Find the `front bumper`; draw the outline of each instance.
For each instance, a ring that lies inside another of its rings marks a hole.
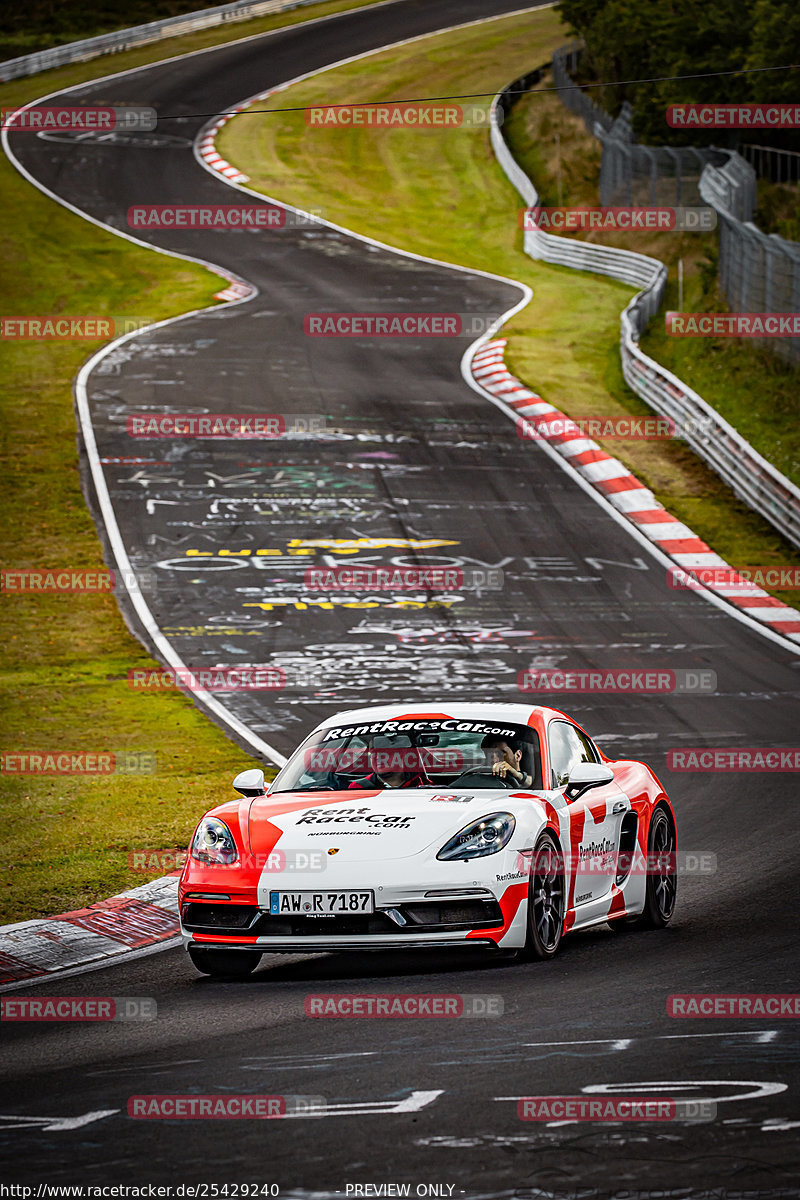
[[[492,942],[503,933],[505,922],[502,908],[495,895],[487,889],[475,888],[461,895],[440,896],[423,894],[381,900],[372,914],[347,914],[314,918],[301,915],[272,915],[255,904],[215,903],[209,900],[185,899],[181,906],[181,924],[184,937],[195,944],[262,946],[266,949],[306,950],[313,946],[324,948],[399,946],[405,947],[468,943],[484,933],[484,941]]]
[[[426,857],[383,861],[327,859],[323,871],[265,872],[247,877],[234,866],[210,868],[190,861],[180,883],[181,932],[186,945],[295,953],[361,949],[402,949],[471,946],[516,948],[525,944],[528,880],[519,872],[517,851],[507,848],[482,860],[446,862]],[[333,916],[269,913],[269,891],[371,890],[376,910],[371,914],[347,913]]]

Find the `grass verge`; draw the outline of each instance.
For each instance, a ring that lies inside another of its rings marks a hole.
[[[0,594],[0,705],[3,752],[143,752],[156,757],[156,774],[93,777],[4,775],[0,811],[8,848],[0,866],[0,924],[80,907],[160,873],[138,873],[128,867],[129,850],[185,848],[194,824],[205,809],[231,795],[230,779],[247,764],[246,756],[181,693],[142,695],[129,690],[126,671],[155,665],[125,627],[114,599],[107,595],[14,595]],[[2,420],[0,498],[4,515],[3,566],[102,569],[101,546],[80,489],[71,380],[100,342],[5,342],[0,410]],[[202,267],[153,253],[96,228],[39,193],[3,158],[0,162],[0,203],[4,216],[0,244],[7,279],[12,280],[3,308],[5,315],[77,314],[146,316],[155,320],[207,305],[225,283]],[[0,86],[0,105],[10,108],[76,82],[358,5],[338,2],[199,34]]]
[[[252,176],[250,187],[301,207],[323,204],[330,220],[393,245],[447,261],[497,272],[528,283],[535,293],[532,302],[507,325],[509,366],[547,400],[572,417],[647,414],[650,410],[624,383],[618,358],[619,314],[633,292],[626,285],[603,278],[534,262],[523,254],[521,229],[515,217],[522,203],[497,164],[486,131],[307,127],[302,112],[282,112],[273,118],[234,118],[219,138],[220,153]],[[323,72],[280,93],[273,103],[276,109],[438,95],[474,96],[496,90],[545,59],[565,36],[554,10],[539,10],[436,36]],[[671,512],[688,524],[731,564],[800,565],[800,556],[765,522],[744,505],[682,442],[604,441],[604,448],[624,461]],[[545,138],[561,126],[578,144],[582,127],[552,96],[544,131],[524,131],[525,114],[512,114],[508,132],[515,147],[525,138],[522,155],[535,179],[552,169]],[[680,253],[698,265],[708,250],[699,235],[660,234],[649,249],[660,256],[681,245]],[[562,186],[596,187],[597,158],[584,160],[582,150],[569,156],[574,179],[562,168]],[[800,592],[774,592],[792,605],[800,601]],[[641,242],[630,237],[631,248],[645,249]],[[562,142],[562,160],[570,148]]]

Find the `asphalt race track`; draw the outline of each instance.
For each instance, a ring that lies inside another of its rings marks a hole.
[[[255,233],[149,232],[141,238],[218,265],[259,289],[256,298],[147,331],[98,360],[87,381],[92,425],[121,535],[160,630],[188,667],[273,665],[287,674],[282,692],[227,692],[216,697],[236,719],[284,755],[322,715],[374,701],[521,700],[516,673],[535,666],[664,667],[714,671],[714,694],[564,697],[563,706],[616,757],[642,757],[660,774],[676,805],[682,849],[716,855],[716,873],[682,878],[675,923],[663,933],[616,935],[606,928],[568,938],[553,964],[500,964],[476,954],[268,957],[247,984],[200,979],[180,949],[161,952],[36,988],[36,995],[155,996],[156,1022],[3,1027],[1,1138],[5,1174],[16,1183],[275,1183],[283,1196],[344,1192],[347,1184],[440,1184],[455,1197],[652,1189],[799,1192],[798,1037],[790,1020],[672,1020],[665,999],[674,992],[785,993],[796,987],[796,786],[791,775],[670,774],[665,752],[690,746],[791,746],[799,728],[800,657],[697,596],[668,588],[664,568],[562,470],[462,381],[458,363],[470,339],[314,339],[303,335],[303,316],[317,311],[504,312],[521,299],[513,285],[401,256],[320,225]],[[121,231],[131,204],[234,203],[243,199],[199,165],[190,147],[204,120],[273,85],[342,58],[410,36],[520,7],[488,0],[399,0],[394,4],[227,47],[82,87],[80,102],[151,104],[172,117],[163,130],[185,145],[88,144],[11,134],[12,151],[36,180],[81,211]],[[503,569],[503,587],[464,591],[452,606],[399,607],[390,597],[366,608],[309,604],[302,578],[307,566],[357,561]],[[632,1091],[718,1100],[713,1123],[602,1125],[520,1122],[514,1098],[624,1084]],[[303,1014],[308,992],[487,993],[503,997],[504,1017],[477,1021],[314,1021]],[[129,1095],[228,1092],[323,1096],[327,1115],[274,1122],[134,1121],[125,1114]],[[207,412],[325,416],[326,433],[264,441],[137,441],[125,433],[130,413]]]

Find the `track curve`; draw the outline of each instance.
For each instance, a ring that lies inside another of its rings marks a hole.
[[[242,692],[214,698],[239,727],[241,744],[285,754],[325,712],[373,700],[515,699],[517,671],[536,666],[666,666],[717,672],[715,695],[571,697],[563,703],[612,755],[642,757],[663,775],[677,808],[683,848],[717,854],[716,876],[684,879],[675,927],[628,941],[601,930],[567,940],[562,956],[544,969],[394,957],[275,960],[243,988],[198,981],[176,951],[73,979],[72,993],[156,995],[162,1016],[154,1025],[5,1032],[4,1078],[14,1087],[16,1113],[45,1112],[55,1090],[67,1114],[122,1109],[131,1091],[279,1090],[323,1094],[333,1103],[391,1103],[417,1092],[432,1096],[415,1112],[342,1115],[315,1122],[312,1140],[303,1121],[253,1128],[162,1127],[110,1115],[61,1137],[34,1125],[6,1137],[13,1157],[23,1136],[37,1152],[25,1165],[15,1157],[14,1178],[47,1168],[53,1181],[83,1181],[87,1154],[102,1182],[274,1178],[285,1189],[334,1191],[352,1181],[443,1182],[471,1195],[537,1186],[558,1192],[581,1186],[676,1187],[707,1186],[790,1185],[797,1175],[798,1155],[792,1119],[798,1082],[797,1041],[787,1022],[760,1039],[754,1022],[714,1021],[679,1029],[665,1017],[665,997],[672,991],[790,991],[796,920],[779,899],[797,887],[792,777],[669,776],[665,751],[689,745],[792,745],[797,736],[798,658],[697,597],[668,589],[663,569],[554,462],[531,449],[459,376],[465,343],[360,342],[303,338],[301,317],[310,310],[503,312],[519,301],[519,286],[403,256],[332,229],[284,229],[271,240],[244,234],[151,233],[144,238],[158,248],[203,258],[259,289],[254,299],[156,327],[99,357],[86,379],[86,402],[108,491],[129,561],[158,582],[144,593],[160,633],[188,667],[271,663],[293,680],[321,668],[312,692],[301,684],[272,695]],[[243,97],[333,61],[419,33],[519,7],[481,0],[401,0],[374,13],[366,10],[85,85],[80,97],[153,104],[179,116],[167,132],[187,139],[187,148],[86,147],[9,135],[10,148],[33,179],[90,217],[123,232],[131,203],[231,203],[231,190],[199,167],[189,147],[203,123],[187,114],[228,110]],[[780,1090],[722,1102],[716,1123],[659,1130],[524,1126],[507,1096],[573,1092],[605,1082],[721,1080],[780,1083]],[[469,594],[449,609],[304,605],[297,581],[309,562],[340,561],[346,540],[360,544],[359,561],[415,561],[415,552],[463,567],[503,569],[504,589]],[[302,997],[331,989],[502,993],[507,1010],[502,1026],[334,1025],[304,1019]],[[130,412],[203,409],[237,413],[329,414],[339,430],[335,437],[261,443],[158,443],[131,448],[124,422]]]

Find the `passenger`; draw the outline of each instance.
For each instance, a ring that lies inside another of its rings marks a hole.
[[[514,737],[507,739],[497,735],[487,735],[480,745],[486,756],[487,765],[491,766],[492,774],[511,779],[520,787],[530,787],[533,783],[533,777],[524,771],[521,766],[525,744],[523,739]]]
[[[425,780],[421,773],[410,774],[405,772],[391,772],[380,774],[374,770],[370,775],[362,779],[351,782],[349,788],[367,789],[380,788],[418,788],[431,786],[429,782]]]
[[[432,786],[425,774],[418,750],[404,747],[396,750],[386,748],[374,749],[370,752],[377,761],[375,768],[366,776],[349,784],[349,788],[369,789],[376,788],[419,788]],[[401,769],[396,769],[395,764],[392,760],[395,760]]]

